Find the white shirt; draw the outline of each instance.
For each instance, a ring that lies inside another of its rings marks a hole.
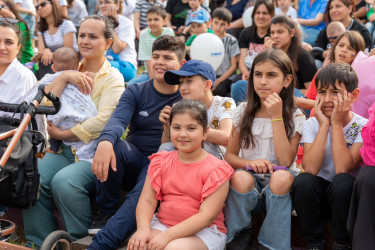
[[[290,6],[289,7],[287,13],[285,15],[290,17],[291,18],[295,20],[297,19],[297,10]],[[282,11],[280,7],[276,7],[278,8],[275,8],[275,16],[282,15],[283,15]]]
[[[121,15],[118,15],[119,26],[115,29],[116,34],[117,34],[121,41],[125,42],[128,44],[126,48],[122,51],[120,53],[120,60],[130,62],[137,70],[137,54],[135,48],[135,30],[133,22]]]
[[[14,0],[15,5],[16,4],[20,4],[20,7],[31,11],[36,12],[36,10],[34,5],[33,0]]]
[[[0,77],[0,102],[16,104],[19,104],[23,102],[29,90],[33,88],[37,81],[33,72],[20,63],[17,59],[14,59],[3,74]],[[0,111],[0,116],[9,116],[13,114]]]
[[[349,149],[354,143],[361,143],[363,142],[361,134],[362,127],[367,123],[367,119],[364,118],[354,113],[351,121],[343,128],[345,141]],[[332,181],[332,180],[335,175],[335,170],[332,153],[332,138],[331,131],[332,127],[330,127],[325,148],[324,158],[322,166],[317,176],[321,177],[328,181]],[[313,143],[318,132],[319,128],[319,123],[314,116],[306,121],[303,127],[303,131],[302,136],[301,143]],[[322,147],[325,145],[321,145]]]
[[[134,9],[136,4],[136,0],[123,0],[123,11],[122,15],[126,17],[133,22],[134,20]]]
[[[75,0],[74,3],[74,5],[70,8],[68,8],[68,16],[77,28],[78,27],[79,27],[83,18],[84,18],[88,15],[85,4],[80,0]]]

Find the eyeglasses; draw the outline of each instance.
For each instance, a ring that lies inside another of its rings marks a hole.
[[[45,1],[41,3],[36,5],[35,8],[37,10],[40,8],[38,7],[44,8],[47,4],[51,3],[49,1]]]
[[[18,19],[8,18],[0,17],[0,23],[7,22],[11,24],[16,24],[20,21]]]
[[[339,37],[337,36],[332,36],[327,38],[329,39],[327,40],[335,40]]]
[[[116,2],[112,1],[106,0],[108,1],[98,1],[98,5],[110,4],[114,4]]]

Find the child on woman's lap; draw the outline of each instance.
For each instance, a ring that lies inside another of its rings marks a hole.
[[[249,238],[251,223],[251,213],[260,201],[265,200],[267,215],[262,225],[258,239],[261,244],[271,249],[290,249],[291,207],[291,199],[289,194],[294,178],[292,172],[298,172],[295,166],[296,155],[305,118],[301,111],[297,109],[293,100],[293,87],[296,81],[295,74],[291,60],[282,50],[272,49],[261,53],[255,59],[249,76],[248,102],[242,104],[233,111],[233,131],[229,140],[225,159],[233,168],[238,170],[231,179],[230,188],[224,211],[228,230],[228,242],[227,249],[247,249],[250,243]],[[272,168],[277,165],[289,167],[289,171],[280,170],[276,172]],[[251,165],[254,173],[243,171]],[[260,199],[263,195],[265,199]]]
[[[170,137],[178,151],[156,153],[150,157],[151,161],[142,193],[138,203],[136,214],[137,220],[137,231],[128,242],[128,249],[144,249],[147,243],[149,249],[181,249],[181,247],[193,249],[224,249],[226,240],[226,228],[224,224],[224,216],[222,210],[229,187],[229,179],[233,173],[233,169],[225,162],[220,160],[209,154],[202,147],[202,143],[207,137],[207,110],[202,102],[195,100],[180,100],[172,109],[170,117]],[[154,215],[158,201],[161,201],[159,211]]]

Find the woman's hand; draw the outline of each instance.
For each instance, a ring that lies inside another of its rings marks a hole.
[[[52,62],[53,54],[49,48],[45,48],[42,53],[42,56],[40,61],[46,66],[50,64]]]
[[[153,238],[151,240],[148,245],[148,250],[163,250],[165,247],[171,240],[169,236],[167,231],[165,231],[158,234]]]
[[[251,167],[252,167],[254,173],[267,173],[269,170],[269,173],[273,173],[273,164],[269,161],[265,159],[257,159],[259,160],[254,160],[249,162],[247,165]]]
[[[151,237],[151,231],[149,230],[137,230],[130,239],[128,243],[127,249],[132,250],[136,250],[141,249],[139,250],[144,250],[147,245],[146,244],[150,241]]]
[[[270,49],[274,48],[275,44],[275,42],[270,38],[272,37],[266,36],[264,41],[265,49],[269,50]]]
[[[249,79],[249,71],[245,71],[247,72],[243,72],[242,75],[242,80],[244,80],[248,81]]]
[[[272,93],[274,94],[269,95],[264,102],[263,102],[266,108],[267,112],[271,119],[278,119],[282,118],[282,100],[277,93]]]
[[[87,71],[83,73],[81,72],[72,71],[68,71],[63,73],[66,78],[66,82],[69,82],[77,86],[83,94],[90,94],[91,90],[93,87],[93,77],[95,74]]]
[[[111,16],[115,18],[116,20],[118,16],[117,10],[117,7],[110,7],[107,11],[106,16]]]

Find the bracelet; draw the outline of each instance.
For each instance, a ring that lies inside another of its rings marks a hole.
[[[271,122],[276,121],[283,121],[283,118],[278,118],[280,119],[271,119]]]

